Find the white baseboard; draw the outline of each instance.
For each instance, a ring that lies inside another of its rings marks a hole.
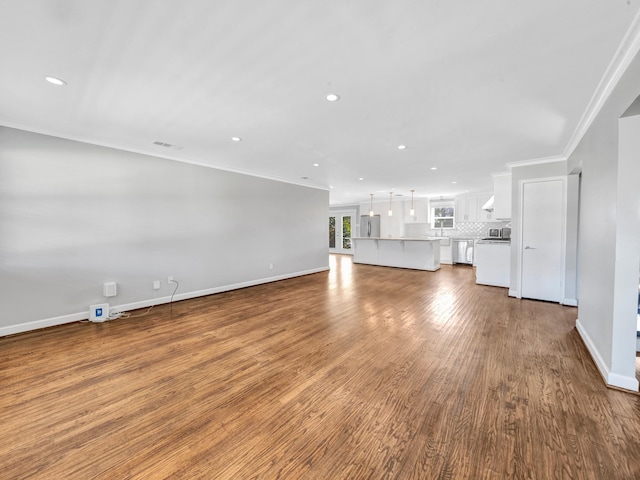
[[[89,311],[77,313],[61,316],[54,317],[18,324],[0,327],[0,337],[11,335],[44,328],[89,319]]]
[[[509,289],[508,294],[509,297],[521,298],[518,296],[518,292],[515,290]]]
[[[176,301],[199,297],[248,287],[311,274],[329,270],[328,266],[314,269],[238,283],[201,290],[176,294],[172,299]],[[61,316],[54,317],[18,324],[0,327],[0,337],[78,321],[89,319],[89,311],[87,311]],[[150,299],[119,305],[110,305],[110,313],[123,312],[171,302],[171,295],[157,298]]]
[[[562,305],[578,307],[578,303],[577,299],[569,298],[564,298],[561,303]]]
[[[631,377],[610,372],[594,343],[582,325],[578,318],[576,321],[576,328],[583,341],[602,376],[607,384],[611,386],[631,391],[638,392],[640,386],[638,381],[635,376]]]

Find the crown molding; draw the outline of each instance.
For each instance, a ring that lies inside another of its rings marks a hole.
[[[609,97],[617,85],[634,58],[640,50],[640,12],[638,12],[629,27],[608,67],[598,85],[577,126],[564,151],[563,155],[566,159],[573,153]]]
[[[563,155],[558,156],[544,157],[540,158],[520,161],[510,162],[506,164],[510,171],[513,167],[519,167],[535,165],[548,163],[563,162],[567,162],[567,157]]]
[[[5,121],[0,123],[0,127],[4,127],[22,131],[88,145],[106,148],[145,156],[154,158],[158,158],[175,161],[181,163],[233,173],[255,177],[267,180],[315,189],[329,191],[329,187],[308,183],[298,182],[274,176],[270,176],[245,170],[215,165],[205,162],[197,160],[182,158],[181,157],[161,152],[151,152],[140,149],[122,146],[114,143],[108,142],[97,141],[79,136],[70,135],[62,136],[46,129],[30,127],[25,126],[17,122]]]

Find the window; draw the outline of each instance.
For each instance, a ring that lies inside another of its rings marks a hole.
[[[437,207],[433,208],[433,212],[432,219],[433,219],[432,228],[453,229],[454,225],[455,207],[453,206],[447,206],[445,207]]]

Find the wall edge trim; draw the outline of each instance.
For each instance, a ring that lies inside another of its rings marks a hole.
[[[634,377],[630,377],[614,373],[611,372],[607,366],[589,335],[579,319],[576,319],[576,328],[589,353],[607,386],[614,387],[634,392],[638,392],[640,386],[638,380]]]

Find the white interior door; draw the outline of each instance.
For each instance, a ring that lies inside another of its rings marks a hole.
[[[331,213],[329,217],[329,250],[331,253],[352,254],[352,233],[355,228],[355,219],[356,217],[355,212],[348,211],[350,212],[341,212]]]
[[[562,301],[563,273],[564,183],[562,179],[553,180],[529,182],[523,184],[522,202],[522,235],[521,296],[525,298],[537,299],[558,302]]]

